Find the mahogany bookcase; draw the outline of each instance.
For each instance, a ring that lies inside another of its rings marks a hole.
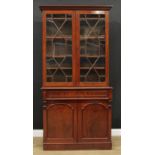
[[[99,6],[40,6],[42,13],[42,84],[43,108],[43,130],[44,128],[43,146],[44,150],[83,149],[112,149],[111,134],[111,113],[112,87],[109,86],[109,11],[112,6],[105,6],[101,5]]]

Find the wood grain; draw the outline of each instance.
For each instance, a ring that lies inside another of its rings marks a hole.
[[[112,87],[109,86],[109,11],[111,8],[111,6],[104,6],[40,6],[42,13],[42,24],[43,22],[42,31],[42,59],[43,63],[42,70],[42,86],[43,114],[43,130],[44,128],[43,149],[46,150],[53,150],[92,149],[112,149],[111,132],[111,128],[112,112],[110,103],[112,99]],[[68,14],[72,15],[71,22],[72,20],[72,82],[47,82],[46,77],[46,14]],[[105,38],[106,44],[105,61],[106,59],[105,68],[105,82],[80,82],[80,14],[105,14]]]

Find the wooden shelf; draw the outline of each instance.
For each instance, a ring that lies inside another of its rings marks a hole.
[[[72,39],[72,36],[69,36],[66,35],[62,36],[46,36],[46,39]]]
[[[85,75],[80,75],[80,77],[85,77]],[[100,77],[105,77],[105,75],[100,75]]]
[[[92,58],[101,57],[105,57],[105,55],[80,55],[80,57],[85,57],[83,58],[87,57]]]
[[[71,74],[70,76],[68,75],[64,77],[69,78],[73,77],[72,76]],[[51,77],[52,79],[52,75],[46,75],[46,77],[49,77],[47,78]]]
[[[83,18],[80,18],[80,20],[105,20],[105,17],[100,17],[96,18],[98,17],[94,18],[88,17],[89,18],[85,17],[81,17]]]
[[[72,55],[46,55],[47,58],[61,58],[68,57],[72,57]]]
[[[61,68],[63,70],[72,70],[72,67],[58,67]],[[48,67],[45,69],[50,70],[54,70],[59,68],[57,67]]]
[[[72,57],[72,55],[46,55],[47,58],[61,58],[68,57]],[[105,57],[105,55],[80,55],[80,57],[84,58],[88,58],[86,57],[90,58],[103,57]]]
[[[80,39],[105,39],[105,35],[95,36],[82,36],[81,34]]]
[[[105,67],[93,67],[93,69],[97,69],[98,70],[103,69],[104,71]],[[89,70],[91,68],[89,67],[80,67],[80,69],[87,70],[85,69]],[[58,69],[58,67],[49,67],[45,68],[49,70],[50,69]],[[60,67],[60,68],[65,70],[66,69],[72,69],[72,67]]]
[[[66,19],[71,21],[72,19],[71,17],[67,17],[69,18],[65,17],[58,18],[54,18],[50,17],[52,18],[48,17],[45,19],[50,20],[65,20]]]
[[[72,36],[69,36],[66,35],[62,36],[46,36],[46,39],[72,39]],[[101,35],[99,36],[80,36],[80,39],[105,39],[105,35]]]
[[[104,71],[105,67],[93,67],[92,69],[102,70],[103,69]],[[91,68],[89,67],[80,67],[80,69],[85,70],[89,70]]]

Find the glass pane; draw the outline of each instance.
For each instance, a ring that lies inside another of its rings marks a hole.
[[[72,19],[71,15],[67,14],[48,14],[46,17],[46,72],[47,82],[71,82],[72,80],[72,23],[71,19]]]
[[[105,18],[103,14],[102,15],[98,14],[84,14],[80,15],[80,81],[83,82],[101,82],[105,81]]]

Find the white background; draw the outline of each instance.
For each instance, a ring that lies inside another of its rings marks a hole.
[[[122,145],[121,143],[122,151],[122,155],[150,155],[155,154],[155,105],[155,2],[152,0],[122,0],[122,32],[121,30],[122,37],[121,41],[122,51],[121,69],[122,89],[122,119]],[[5,155],[15,154],[18,155],[28,155],[33,154],[33,84],[33,1],[27,1],[15,0],[10,2],[6,1],[0,2],[0,154]]]

